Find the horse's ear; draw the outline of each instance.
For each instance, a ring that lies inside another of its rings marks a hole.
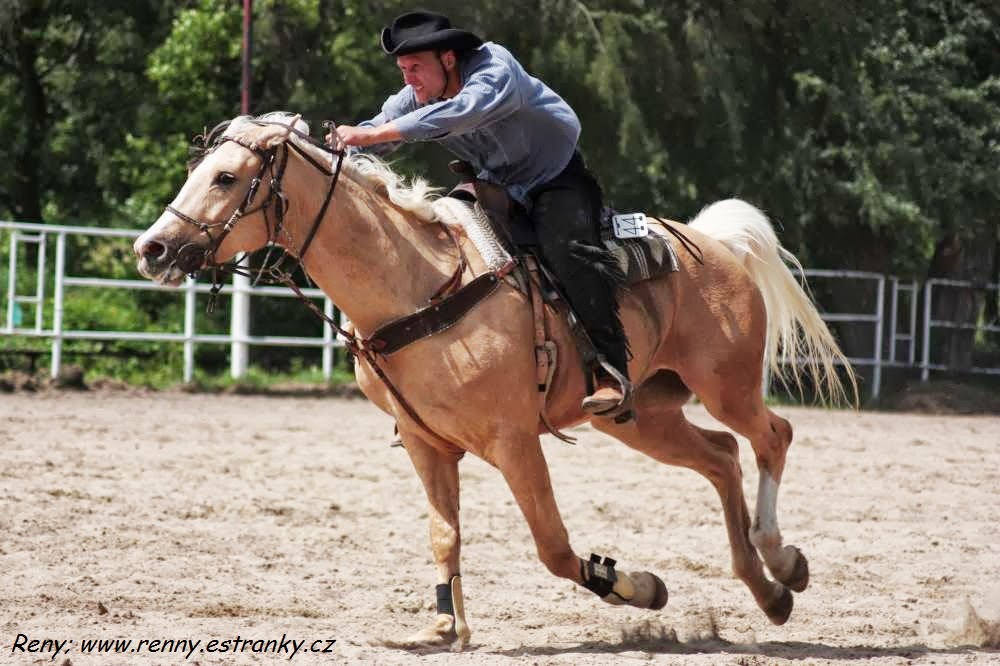
[[[290,118],[287,125],[275,125],[269,127],[274,129],[273,133],[263,138],[263,147],[266,149],[272,149],[287,141],[296,125],[301,118],[301,114],[297,114]]]

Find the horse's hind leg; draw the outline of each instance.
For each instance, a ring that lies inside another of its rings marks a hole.
[[[756,550],[749,539],[750,518],[742,488],[742,475],[735,438],[729,433],[702,429],[687,421],[681,408],[683,400],[678,400],[672,373],[661,372],[643,384],[636,394],[634,404],[636,418],[624,424],[617,424],[609,419],[593,419],[594,427],[611,435],[660,462],[689,468],[705,476],[715,488],[721,498],[730,545],[734,573],[747,585],[758,604],[775,624],[782,624],[789,618],[793,605],[792,595],[785,586],[768,579]]]
[[[508,437],[498,442],[487,459],[500,470],[512,491],[533,535],[540,560],[554,575],[571,580],[593,592],[606,602],[615,605],[626,604],[641,608],[660,609],[667,603],[667,591],[661,580],[649,572],[626,573],[615,570],[615,561],[607,558],[598,562],[593,555],[589,560],[579,559],[572,549],[552,491],[547,465],[537,435],[533,433],[517,437]]]
[[[709,412],[716,418],[749,439],[757,460],[759,479],[755,516],[750,533],[750,540],[759,550],[768,568],[777,579],[796,592],[804,591],[810,579],[807,560],[798,548],[789,545],[783,546],[777,518],[777,495],[785,464],[787,452],[792,439],[792,428],[788,421],[776,415],[764,404],[759,385],[739,386],[738,382],[723,381],[721,391],[706,391],[698,393]]]
[[[757,458],[759,478],[755,517],[750,535],[751,540],[760,551],[769,569],[775,577],[796,592],[803,592],[809,584],[809,573],[808,562],[799,549],[791,545],[783,545],[777,518],[777,495],[784,467],[787,451],[792,439],[792,428],[788,421],[778,416],[760,402],[767,417],[751,420],[746,431],[733,427],[750,439]]]

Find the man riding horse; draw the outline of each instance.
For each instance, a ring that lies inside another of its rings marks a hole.
[[[582,409],[591,414],[609,416],[625,412],[630,389],[627,371],[627,343],[617,310],[615,287],[590,263],[571,252],[571,240],[598,244],[602,191],[577,148],[581,125],[571,106],[543,82],[529,74],[506,48],[454,27],[446,16],[419,11],[401,15],[380,33],[382,50],[395,58],[406,86],[385,101],[380,114],[356,126],[340,125],[327,136],[327,141],[341,149],[388,153],[405,142],[434,141],[477,169],[479,179],[504,187],[517,205],[522,206],[535,228],[543,260],[559,280],[569,302],[600,355],[594,369],[596,389],[582,401]],[[612,366],[616,374],[602,367],[600,360]]]

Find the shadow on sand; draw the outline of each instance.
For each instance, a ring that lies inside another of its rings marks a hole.
[[[973,645],[937,648],[924,645],[880,646],[867,645],[841,646],[796,641],[770,642],[732,642],[718,636],[718,629],[710,617],[710,626],[707,634],[684,641],[679,640],[674,629],[650,623],[642,623],[636,626],[622,628],[620,642],[592,641],[572,644],[566,643],[555,645],[528,645],[506,649],[493,649],[474,645],[467,649],[467,653],[513,657],[565,657],[577,654],[617,654],[629,652],[684,655],[706,654],[746,656],[745,664],[759,663],[754,657],[793,660],[813,659],[831,661],[858,661],[879,658],[916,659],[929,655],[993,655],[1000,664],[1000,649]],[[412,653],[424,654],[448,650],[442,647],[406,650]]]
[[[512,656],[564,656],[572,654],[612,654],[635,651],[656,654],[716,654],[758,656],[789,660],[816,659],[836,661],[865,660],[890,657],[904,659],[916,659],[926,655],[943,654],[995,654],[1000,662],[1000,650],[973,646],[935,648],[922,645],[888,646],[840,646],[793,641],[781,642],[732,642],[719,637],[713,624],[710,636],[681,641],[673,629],[651,625],[641,625],[623,629],[621,641],[617,643],[602,641],[585,642],[574,645],[544,646],[527,646],[506,650],[489,650],[493,654]]]
[[[885,647],[859,645],[846,647],[817,643],[795,642],[734,643],[722,640],[694,640],[684,642],[631,644],[626,642],[615,644],[604,642],[586,642],[571,646],[528,646],[506,650],[491,650],[482,652],[513,657],[524,656],[566,656],[574,654],[614,654],[626,652],[637,652],[686,655],[701,654],[716,654],[758,656],[790,660],[813,659],[840,661],[865,660],[890,657],[905,659],[916,659],[926,655],[940,654],[995,655],[1000,662],[1000,650],[972,647],[936,648],[920,645]],[[473,648],[472,652],[481,652]]]

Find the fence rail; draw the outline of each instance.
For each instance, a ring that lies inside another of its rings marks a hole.
[[[237,299],[256,297],[295,297],[284,287],[251,287],[245,280],[222,286],[221,293],[235,297],[230,334],[197,334],[197,295],[210,293],[211,287],[188,278],[180,289],[155,284],[148,281],[66,275],[67,237],[72,236],[118,238],[131,241],[142,233],[136,230],[5,222],[0,220],[0,231],[10,232],[10,248],[5,326],[0,327],[0,335],[16,335],[51,339],[51,375],[59,376],[64,340],[126,340],[175,342],[184,345],[183,379],[188,383],[193,377],[197,344],[227,344],[231,346],[233,376],[240,376],[245,369],[246,349],[249,345],[322,348],[322,373],[328,379],[332,374],[334,350],[344,345],[324,323],[319,336],[255,336],[249,334],[249,318]],[[859,280],[875,289],[874,308],[867,312],[825,312],[820,315],[825,321],[872,327],[872,355],[849,358],[853,365],[872,368],[871,397],[877,397],[881,390],[883,369],[887,367],[919,367],[925,382],[931,370],[955,370],[945,364],[931,362],[931,341],[937,329],[974,329],[978,332],[1000,333],[1000,327],[994,323],[965,324],[932,319],[934,296],[944,287],[998,290],[998,284],[985,285],[953,280],[931,279],[923,285],[923,321],[920,362],[916,362],[918,297],[921,292],[916,282],[901,281],[895,277],[873,272],[808,269],[803,272],[808,279]],[[184,296],[184,313],[181,332],[80,330],[64,329],[66,289],[81,288],[168,291]],[[34,294],[20,294],[17,290],[19,246],[28,243],[38,247],[35,267]],[[21,304],[35,307],[33,328],[21,326],[15,316]],[[44,328],[48,272],[52,273],[52,327]],[[332,317],[336,311],[333,304],[319,289],[306,289],[302,292],[309,297],[324,299],[324,313]],[[1000,375],[1000,368],[974,367],[962,369],[976,374]],[[49,271],[47,244],[50,238],[55,238],[55,262]],[[898,331],[901,300],[905,300],[907,329]],[[889,324],[887,360],[883,355],[885,328]],[[905,360],[898,359],[898,345],[906,344]],[[887,284],[890,304],[887,317],[885,304]]]
[[[965,281],[936,278],[931,278],[924,284],[924,300],[926,305],[924,310],[923,331],[924,344],[921,365],[921,377],[923,381],[927,381],[931,370],[946,370],[950,369],[946,364],[932,363],[930,358],[931,348],[930,342],[934,329],[970,330],[994,333],[1000,333],[1000,325],[987,322],[972,324],[965,324],[942,320],[932,319],[932,304],[935,287],[952,287],[1000,292],[1000,284],[981,284]],[[1000,368],[993,368],[972,366],[966,370],[974,373],[989,375],[1000,375]]]
[[[859,280],[874,283],[876,292],[875,311],[866,313],[821,313],[822,319],[827,322],[868,323],[873,325],[873,355],[869,357],[852,357],[848,359],[853,366],[872,366],[872,381],[871,396],[876,397],[880,394],[883,363],[882,354],[884,321],[885,317],[884,306],[884,297],[886,278],[883,274],[862,271],[818,269],[806,269],[803,276],[808,279],[819,278]]]
[[[195,362],[195,344],[229,344],[235,349],[239,346],[287,346],[322,348],[322,375],[328,379],[332,376],[334,350],[344,345],[327,325],[317,322],[317,326],[322,325],[322,334],[316,337],[256,336],[249,334],[249,321],[244,317],[242,326],[232,327],[230,334],[200,334],[196,332],[197,294],[210,294],[212,287],[187,278],[183,287],[175,288],[146,281],[72,276],[66,274],[66,248],[68,235],[130,239],[139,237],[142,231],[73,226],[62,226],[0,221],[0,230],[11,231],[6,326],[0,329],[0,335],[51,338],[51,376],[57,377],[61,371],[63,340],[119,340],[179,342],[184,345],[183,378],[186,383],[193,379]],[[108,288],[143,291],[162,291],[184,294],[183,332],[64,330],[65,296],[67,287]],[[17,289],[18,247],[21,242],[38,243],[36,294],[30,296],[18,295]],[[46,330],[43,325],[44,292],[46,273],[47,240],[49,236],[55,237],[55,255],[52,327]],[[291,291],[282,287],[251,287],[238,284],[223,286],[219,293],[230,295],[246,294],[251,297],[296,297]],[[15,313],[20,303],[35,305],[35,325],[31,328],[15,326]],[[323,298],[326,316],[334,317],[334,305],[320,289],[302,289],[309,298]]]

